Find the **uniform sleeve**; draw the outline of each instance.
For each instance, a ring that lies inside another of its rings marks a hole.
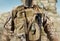
[[[13,29],[14,24],[13,26],[14,21],[14,17],[16,13],[15,14],[15,10],[11,10],[13,11],[9,13],[11,14],[8,16],[4,25],[2,38],[2,41],[9,41],[10,40],[9,36],[11,36],[13,32],[14,28]]]
[[[4,25],[2,37],[2,41],[9,41],[10,40],[9,35],[11,35],[10,30],[11,32],[11,16],[7,18],[7,20]]]
[[[47,35],[48,39],[51,41],[58,41],[58,40],[57,36],[55,32],[54,23],[51,21],[53,21],[52,18],[50,18],[46,16],[44,16],[43,20],[43,24],[44,30]]]
[[[15,32],[14,31],[14,20],[16,16],[16,11],[14,10],[12,10],[12,14],[11,25],[11,31]]]

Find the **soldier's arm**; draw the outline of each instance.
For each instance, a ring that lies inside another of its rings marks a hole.
[[[2,37],[2,41],[9,41],[10,40],[9,37],[11,29],[11,16],[7,18],[7,20],[4,25]]]
[[[8,16],[4,25],[2,37],[2,41],[9,41],[10,40],[9,36],[13,33],[13,28],[14,30],[13,25],[13,19],[14,21],[13,17],[14,19],[14,14],[16,14],[14,9],[13,11],[12,9],[12,14],[10,11],[11,14]],[[10,16],[10,17],[9,18],[9,16]]]
[[[15,23],[14,25],[14,20],[17,16],[17,13],[23,9],[24,8],[23,5],[21,6],[19,6],[13,9],[12,12],[12,16],[11,27],[11,31],[15,32],[14,31],[15,27],[14,28]]]
[[[14,19],[11,19],[15,16],[12,15],[14,11],[12,9],[12,14],[10,11],[11,14],[8,16],[4,25],[4,29],[6,30],[10,30],[11,32],[12,24],[12,20]]]
[[[47,35],[47,36],[50,41],[58,41],[58,40],[57,36],[55,32],[55,28],[52,26],[54,25],[52,21],[54,21],[49,18],[50,17],[44,16],[43,20],[43,24],[44,30]]]
[[[17,14],[16,8],[15,10],[12,10],[12,14],[11,25],[11,31],[14,32],[14,21],[15,17],[17,17],[16,13]]]

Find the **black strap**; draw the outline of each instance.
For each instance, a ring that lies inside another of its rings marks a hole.
[[[37,24],[39,25],[40,29],[40,39],[39,40],[41,41],[41,36],[42,28],[41,30],[42,22],[42,14],[41,13],[37,13],[36,18]]]
[[[5,28],[5,26],[9,21],[12,17],[8,17],[10,18],[5,22],[4,26]]]

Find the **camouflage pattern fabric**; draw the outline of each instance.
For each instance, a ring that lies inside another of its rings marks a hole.
[[[58,41],[58,39],[56,38],[56,36],[54,32],[53,33],[51,28],[53,28],[53,24],[50,18],[49,17],[45,16],[45,14],[43,14],[43,11],[42,8],[39,7],[39,6],[36,5],[33,6],[33,8],[27,8],[22,5],[22,6],[18,6],[16,9],[12,10],[12,17],[5,26],[3,31],[4,33],[3,33],[3,36],[4,38],[2,38],[3,41],[40,41],[40,35],[41,33],[40,33],[40,27],[43,26],[45,32],[45,31],[49,40],[51,41]],[[37,14],[38,14],[38,16],[41,15],[41,17],[37,17]],[[11,21],[13,24],[11,25]],[[38,20],[38,18],[41,20]],[[42,23],[40,24],[40,23]],[[10,25],[9,24],[10,24]],[[41,25],[42,24],[42,25]],[[12,28],[11,28],[12,27]]]

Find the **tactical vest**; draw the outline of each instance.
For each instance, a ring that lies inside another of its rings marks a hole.
[[[12,18],[12,19],[14,23],[14,29],[15,27],[14,32],[14,34],[18,36],[20,36],[20,34],[24,33],[25,35],[26,33],[30,41],[31,40],[36,40],[40,39],[40,33],[41,31],[40,30],[42,22],[42,15],[41,11],[42,13],[41,8],[37,7],[39,6],[35,6],[31,8],[21,7],[18,9],[17,7],[17,10],[13,13],[11,14],[13,15]],[[22,8],[23,8],[23,9],[22,10]],[[17,11],[17,12],[16,13],[16,11]]]
[[[8,41],[12,40],[13,41],[11,37],[9,37],[13,35],[14,37],[14,41],[21,41],[19,40],[24,41],[28,40],[27,41],[29,40],[34,41],[38,40],[41,41],[41,27],[43,22],[43,25],[45,33],[47,33],[47,35],[50,41],[54,41],[58,41],[55,35],[54,33],[53,35],[54,30],[52,33],[52,25],[53,25],[50,19],[48,18],[50,17],[44,16],[46,15],[41,12],[43,12],[41,8],[38,6],[34,6],[29,8],[22,6],[18,6],[17,8],[12,11],[12,17],[10,18],[9,19],[4,26],[5,28],[3,33],[4,35],[3,34],[4,38],[1,40],[5,41],[6,39],[6,41],[10,40]],[[10,32],[10,31],[14,31],[11,33]],[[11,23],[11,24],[10,25],[10,23]],[[50,26],[51,26],[51,27],[50,28]],[[10,30],[10,29],[11,29],[12,30]],[[13,33],[13,34],[12,35],[12,33]],[[52,40],[52,39],[53,39],[54,40]]]

